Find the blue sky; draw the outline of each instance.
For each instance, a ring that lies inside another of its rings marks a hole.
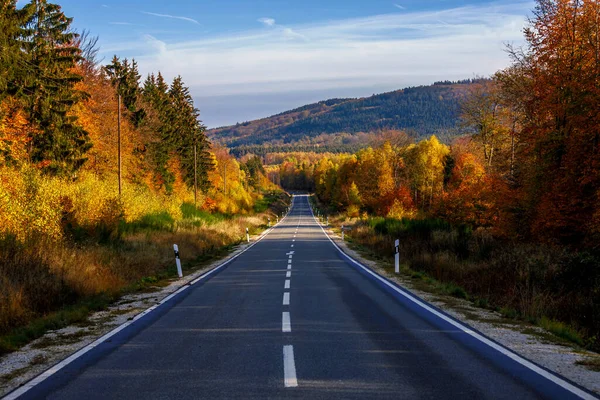
[[[360,97],[413,85],[428,84],[437,80],[469,78],[478,75],[488,75],[510,64],[504,49],[506,43],[521,44],[522,30],[534,1],[512,0],[501,1],[411,0],[305,0],[301,1],[265,0],[170,0],[102,0],[98,1],[56,0],[68,16],[74,17],[74,29],[86,29],[100,38],[101,57],[109,61],[114,53],[123,58],[136,58],[143,74],[159,70],[170,80],[179,73],[190,88],[205,124],[212,127],[264,117],[311,102],[334,97]]]

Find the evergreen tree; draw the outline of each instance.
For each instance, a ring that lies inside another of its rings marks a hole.
[[[145,116],[144,109],[139,107],[138,102],[141,91],[139,83],[141,78],[136,61],[132,59],[131,64],[126,58],[122,61],[115,55],[110,63],[103,68],[110,78],[113,85],[117,90],[117,94],[121,95],[123,105],[128,112],[129,117],[131,121],[135,126],[139,126]]]
[[[85,154],[91,146],[87,132],[76,123],[76,117],[69,115],[70,108],[87,95],[76,90],[73,86],[83,78],[72,70],[81,59],[81,50],[73,43],[78,35],[70,30],[72,19],[65,16],[58,5],[49,3],[45,0],[33,0],[22,8],[28,18],[24,26],[21,44],[28,59],[26,61],[33,73],[23,76],[21,81],[17,83],[27,95],[25,98],[31,121],[37,124],[42,134],[31,134],[31,160],[38,163],[48,171],[53,173],[70,174],[77,170],[86,161]]]
[[[171,102],[169,122],[171,122],[168,141],[170,140],[175,151],[179,155],[181,162],[184,176],[187,182],[191,184],[194,182],[194,147],[196,148],[197,156],[197,171],[199,186],[206,189],[208,184],[208,172],[213,169],[212,158],[208,152],[210,146],[205,134],[206,127],[201,124],[199,118],[201,113],[194,106],[192,97],[189,92],[189,88],[185,87],[182,79],[179,75],[174,80],[169,91],[169,95]]]
[[[249,176],[249,184],[256,188],[260,185],[260,175],[267,175],[262,162],[261,158],[255,155],[246,162],[245,165],[247,172]]]
[[[23,10],[16,9],[16,0],[0,0],[0,102],[7,96],[19,94],[19,88],[15,83],[22,79],[21,77],[31,72],[31,69],[26,62],[25,55],[21,50],[21,39],[24,33],[22,26],[27,18],[27,13]]]

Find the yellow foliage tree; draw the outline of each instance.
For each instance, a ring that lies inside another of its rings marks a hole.
[[[406,157],[408,161],[409,173],[413,189],[415,193],[415,203],[420,201],[423,206],[433,204],[436,196],[440,196],[443,192],[444,173],[446,158],[450,152],[449,147],[439,141],[434,134],[428,140],[424,140],[415,145],[409,146],[406,151]]]

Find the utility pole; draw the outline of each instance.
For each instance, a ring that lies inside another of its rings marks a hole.
[[[118,185],[119,197],[121,197],[122,191],[122,173],[121,166],[122,168],[121,149],[121,96],[119,93],[118,98]]]
[[[194,146],[194,204],[196,208],[197,206],[197,144],[195,141]]]
[[[226,180],[227,178],[226,174],[227,166],[225,161],[223,164],[223,188],[224,186],[223,192],[225,195],[226,191]]]

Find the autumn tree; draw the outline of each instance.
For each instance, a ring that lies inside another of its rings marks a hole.
[[[523,212],[517,218],[529,226],[534,236],[573,245],[579,245],[591,240],[597,220],[600,189],[600,116],[595,105],[600,103],[600,59],[597,52],[600,47],[600,4],[595,1],[567,0],[538,0],[531,23],[525,30],[527,45],[524,51],[513,51],[514,66],[503,73],[503,89],[512,94],[516,105],[524,114],[517,157],[519,161],[518,185],[523,191],[523,203],[518,206]]]
[[[509,132],[504,122],[505,113],[497,83],[493,80],[481,80],[476,83],[469,85],[468,93],[461,104],[461,118],[466,126],[472,128],[475,132],[474,137],[481,145],[487,166],[491,167],[498,156],[497,153],[503,150],[509,138]]]
[[[478,157],[470,150],[469,141],[457,141],[452,147],[451,157],[453,161],[447,179],[444,192],[433,210],[435,215],[455,224],[467,224],[474,227],[485,226],[493,226],[497,219],[498,203],[499,198],[497,194],[503,182],[493,179],[493,175],[488,174],[483,156]]]
[[[408,169],[415,202],[423,207],[431,206],[435,198],[440,196],[443,191],[444,174],[446,159],[450,152],[449,148],[438,140],[435,136],[431,136],[429,140],[424,140],[415,145],[409,146],[405,151],[405,157],[407,161]]]

